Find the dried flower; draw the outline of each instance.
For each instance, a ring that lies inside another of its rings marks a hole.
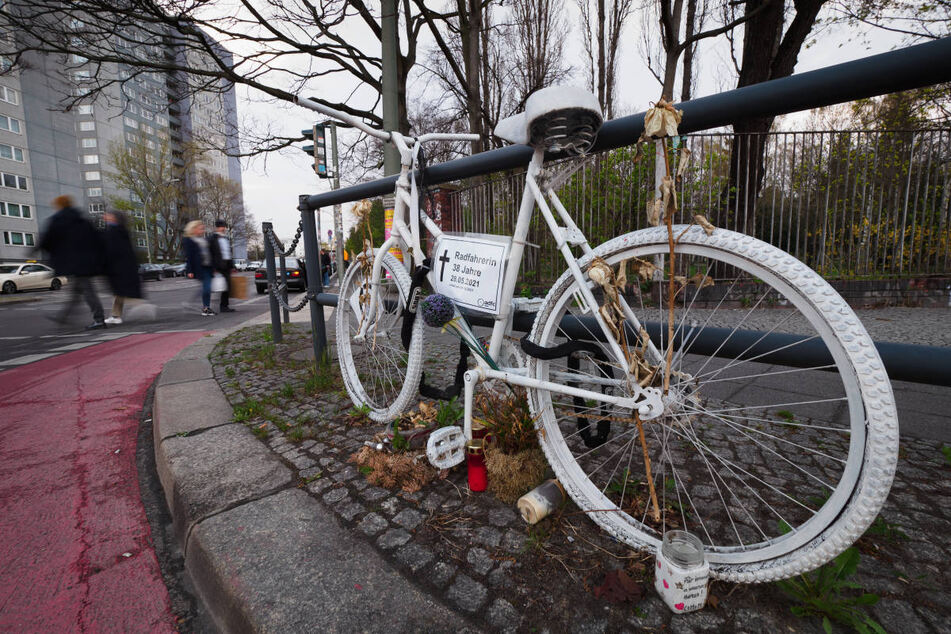
[[[442,327],[455,317],[456,310],[452,300],[444,295],[438,294],[434,294],[425,298],[420,305],[420,310],[425,324],[431,327]]]
[[[673,105],[661,99],[655,106],[649,110],[645,116],[644,137],[653,138],[673,137],[678,135],[677,127],[682,118],[682,111],[676,110]]]

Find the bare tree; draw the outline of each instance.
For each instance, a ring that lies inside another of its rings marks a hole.
[[[109,148],[107,156],[107,164],[110,169],[106,175],[117,187],[130,192],[131,200],[114,199],[112,203],[121,209],[127,209],[143,221],[136,228],[146,232],[150,254],[157,254],[166,259],[175,259],[180,247],[181,233],[186,219],[182,212],[183,188],[182,176],[185,169],[173,165],[173,158],[166,141],[155,147],[150,147],[148,140],[140,137],[133,143],[113,142]],[[187,162],[192,165],[195,157],[191,151],[187,151]]]
[[[457,11],[441,26],[431,19],[430,24],[436,44],[425,66],[426,75],[441,89],[441,93],[428,101],[430,105],[466,118],[469,130],[480,134],[484,139],[472,144],[472,152],[502,143],[491,135],[499,119],[520,110],[532,92],[562,80],[570,74],[570,68],[565,62],[563,44],[567,37],[562,0],[514,0],[503,7],[491,0],[463,2],[457,2]]]
[[[228,91],[235,85],[246,85],[264,97],[296,104],[301,95],[364,120],[370,125],[383,126],[380,112],[382,63],[377,46],[362,44],[383,38],[378,9],[364,0],[290,0],[261,2],[238,0],[225,7],[199,0],[69,0],[8,0],[0,5],[0,21],[15,37],[5,53],[13,62],[13,69],[29,64],[30,54],[57,55],[63,60],[63,74],[83,78],[80,90],[61,95],[60,106],[66,110],[113,86],[153,72],[180,76],[187,91]],[[405,87],[416,58],[418,38],[426,22],[410,0],[399,3],[400,51],[397,61],[401,131],[408,128]],[[302,138],[271,131],[244,148],[245,154],[257,154],[289,146]],[[338,101],[316,87],[330,83],[353,87],[349,95]],[[426,20],[438,22],[446,18],[439,12],[429,12]]]
[[[206,169],[200,169],[198,178],[194,188],[196,204],[200,219],[209,227],[217,220],[224,220],[229,227],[235,230],[244,223],[244,214],[241,188],[239,184],[224,176]]]
[[[617,64],[621,35],[625,26],[633,12],[633,0],[575,0],[580,11],[583,32],[582,42],[588,61],[586,72],[589,89],[597,95],[606,119],[614,118],[616,76]]]

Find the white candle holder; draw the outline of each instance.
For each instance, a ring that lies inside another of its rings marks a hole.
[[[709,565],[705,559],[702,543],[697,537],[685,531],[671,530],[664,534],[661,548],[657,551],[655,574],[655,588],[668,607],[675,613],[684,613],[701,609],[705,605],[709,575]]]

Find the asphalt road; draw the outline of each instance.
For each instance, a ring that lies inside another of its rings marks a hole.
[[[144,281],[145,299],[126,302],[123,324],[102,330],[87,331],[83,328],[93,321],[88,308],[83,302],[75,309],[70,321],[62,326],[49,319],[63,308],[69,297],[68,286],[59,291],[32,291],[0,296],[0,370],[136,333],[147,333],[210,330],[233,326],[268,310],[267,295],[256,295],[253,283],[249,284],[250,296],[245,300],[232,300],[231,305],[237,312],[207,317],[200,315],[200,302],[197,282],[184,278],[166,278],[159,281]],[[108,317],[113,298],[104,280],[96,280],[96,289]],[[290,293],[290,301],[295,304],[298,293]],[[217,311],[217,299],[213,297],[212,308]]]

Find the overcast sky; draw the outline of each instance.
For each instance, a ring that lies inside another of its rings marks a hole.
[[[293,238],[300,217],[296,209],[299,194],[312,194],[330,190],[330,181],[318,179],[311,169],[312,158],[298,149],[242,161],[245,204],[258,223],[267,220],[273,222],[279,236],[285,239]],[[797,73],[856,59],[889,50],[897,44],[897,39],[883,34],[872,37],[872,44],[865,43],[852,32],[840,29],[821,33],[815,45],[803,50],[796,69]],[[636,25],[631,25],[620,56],[618,85],[620,113],[639,113],[658,97],[659,85],[647,69],[638,50],[637,41],[639,37]],[[285,104],[263,103],[260,96],[251,95],[246,88],[238,87],[239,118],[265,122],[289,136],[311,126],[316,119],[310,111]],[[694,96],[701,97],[730,89],[735,81],[726,48],[703,51],[697,71],[698,83]],[[332,98],[343,99],[351,88],[336,80],[317,90],[327,90]],[[322,236],[332,227],[332,209],[322,210]],[[567,49],[569,58],[580,55],[580,36],[574,33],[573,42]],[[420,83],[409,86],[410,95],[420,90]],[[583,85],[582,74],[578,72],[574,84]],[[341,144],[346,143],[347,135],[341,135]],[[580,67],[580,57],[574,65]]]

